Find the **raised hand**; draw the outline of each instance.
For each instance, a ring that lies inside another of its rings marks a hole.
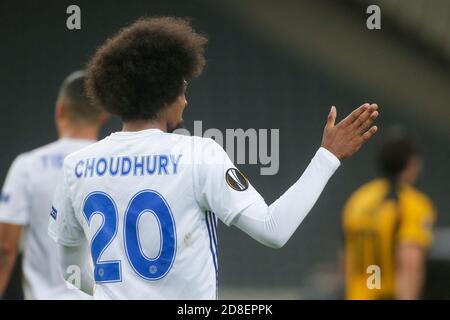
[[[352,155],[359,150],[361,146],[375,134],[378,130],[377,126],[371,126],[379,114],[377,104],[373,104],[365,103],[358,108],[336,125],[335,124],[337,113],[335,106],[332,106],[324,130],[322,142],[322,146],[334,154],[338,158],[342,160]]]

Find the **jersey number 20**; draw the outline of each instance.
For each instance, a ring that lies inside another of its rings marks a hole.
[[[151,281],[163,278],[169,271],[175,258],[176,250],[176,233],[174,220],[171,210],[164,198],[154,190],[142,190],[132,197],[125,212],[123,233],[124,245],[128,260],[134,271],[143,278]],[[103,219],[102,224],[92,239],[91,246],[91,252],[94,265],[94,277],[96,282],[117,282],[122,280],[121,260],[100,261],[101,256],[117,235],[118,229],[118,211],[114,200],[106,193],[97,191],[89,194],[83,203],[83,213],[89,225],[94,215],[101,215]],[[140,217],[144,214],[154,214],[159,225],[161,246],[157,256],[153,258],[147,257],[143,252],[140,241],[138,228]]]

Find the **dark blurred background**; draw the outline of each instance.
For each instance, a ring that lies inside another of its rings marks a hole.
[[[341,117],[364,102],[377,102],[383,112],[378,122],[380,130],[394,124],[402,123],[413,132],[424,154],[425,168],[419,187],[433,199],[438,209],[437,238],[429,260],[429,274],[425,297],[450,298],[450,243],[446,227],[450,226],[449,180],[450,176],[450,0],[353,1],[235,0],[209,1],[205,0],[179,1],[172,0],[84,1],[49,0],[41,1],[1,0],[0,5],[0,103],[1,117],[0,136],[4,146],[0,155],[0,182],[4,179],[9,166],[16,155],[57,139],[53,121],[53,110],[58,88],[63,78],[73,70],[82,68],[97,47],[109,36],[125,25],[144,15],[171,15],[191,17],[196,30],[208,34],[207,65],[203,75],[191,83],[188,94],[189,104],[185,117],[187,127],[192,129],[194,120],[203,120],[203,128],[255,128],[280,129],[280,170],[276,176],[260,176],[258,164],[240,166],[269,204],[280,196],[300,175],[319,146],[324,123],[331,104],[335,104]],[[373,157],[376,141],[371,141],[363,150],[345,163],[333,178],[315,207],[294,236],[283,249],[275,251],[257,243],[236,229],[221,225],[219,232],[220,298],[342,298],[342,278],[337,257],[341,244],[341,210],[346,199],[353,190],[376,175]],[[72,3],[81,7],[82,30],[71,31],[66,28],[66,8]],[[366,25],[366,7],[377,3],[381,9],[381,30],[367,30]],[[118,119],[113,119],[103,131],[103,136],[120,129]]]

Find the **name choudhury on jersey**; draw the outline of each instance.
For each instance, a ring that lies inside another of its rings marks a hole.
[[[159,154],[155,155],[147,155],[130,157],[126,156],[90,158],[79,160],[74,167],[74,174],[76,178],[100,177],[105,175],[114,176],[126,176],[130,175],[134,176],[155,175],[176,175],[179,171],[179,166],[182,154]]]

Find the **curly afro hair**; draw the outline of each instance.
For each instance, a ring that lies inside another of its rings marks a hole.
[[[155,119],[159,111],[174,101],[183,91],[184,82],[201,74],[205,64],[204,49],[207,42],[206,37],[195,32],[188,19],[171,17],[156,17],[154,18],[142,18],[120,31],[113,37],[107,40],[97,51],[91,59],[87,66],[87,76],[86,87],[88,95],[96,103],[112,114],[118,115],[123,121]]]

